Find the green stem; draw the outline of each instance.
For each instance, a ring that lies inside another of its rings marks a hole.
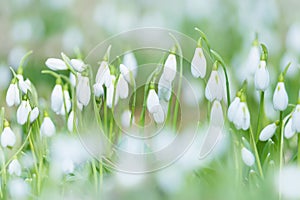
[[[131,108],[130,125],[131,128],[133,120],[135,110],[136,102],[136,87],[134,83],[133,89],[133,93],[134,97],[133,95],[133,100]]]
[[[260,132],[261,118],[264,117],[264,91],[261,91],[260,96],[259,111],[257,121],[257,126],[255,138],[255,141],[258,141],[259,134]]]
[[[250,127],[249,129],[250,135],[250,137],[253,150],[254,150],[256,161],[260,176],[262,177],[260,178],[264,178],[264,177],[261,165],[260,159],[256,145],[255,139],[252,129],[251,125]]]
[[[280,111],[279,124],[279,129],[280,127],[279,134],[279,170],[281,171],[283,164],[283,141],[284,143],[283,136],[283,111]]]

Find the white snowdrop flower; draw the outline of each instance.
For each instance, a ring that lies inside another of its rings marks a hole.
[[[133,72],[123,64],[120,64],[119,69],[120,67],[120,71],[123,76],[127,82],[131,85],[134,85],[134,80],[135,82]]]
[[[111,75],[111,82],[112,82],[108,88],[107,89],[107,93],[106,102],[108,107],[111,108],[112,108],[113,101],[115,88],[114,86],[116,77],[113,75]],[[117,104],[119,99],[118,90],[116,90],[115,95],[115,104],[113,105],[116,105]]]
[[[61,80],[58,79],[56,84],[52,91],[51,96],[51,107],[54,112],[58,114],[59,114],[64,103],[63,100],[63,91],[62,87],[60,83]]]
[[[70,109],[71,111],[71,106],[72,104],[70,95],[68,90],[66,89],[65,88],[63,92],[64,98],[64,102],[66,103],[63,103],[59,114],[64,115],[66,114],[64,113],[69,113]],[[66,109],[65,107],[66,105]],[[68,112],[65,112],[66,111]]]
[[[16,83],[11,83],[7,91],[6,98],[6,102],[9,107],[14,106],[12,105],[16,105],[16,106],[20,104],[20,94],[18,86]]]
[[[137,66],[137,61],[133,53],[131,52],[130,52],[126,54],[125,55],[123,59],[123,64],[132,72],[134,77],[136,77],[137,73],[137,69],[138,65]]]
[[[213,69],[213,71],[212,71],[209,79],[206,86],[205,91],[205,97],[211,102],[216,99],[220,101],[222,100],[223,94],[223,89],[222,82],[219,76],[219,74],[217,70]]]
[[[31,108],[28,100],[23,100],[17,110],[17,120],[18,124],[23,125],[27,122],[28,117],[31,110]]]
[[[38,117],[39,115],[39,111],[38,107],[35,107],[31,110],[30,115],[30,121],[31,123],[35,121]]]
[[[269,73],[267,68],[266,67],[266,61],[262,60],[259,65],[255,73],[255,86],[256,90],[264,91],[268,88],[270,80],[269,79]]]
[[[254,41],[247,58],[245,65],[248,72],[250,72],[250,74],[254,74],[258,67],[259,67],[260,59],[260,49],[258,45],[258,41],[256,40]]]
[[[42,136],[50,137],[54,135],[56,131],[56,129],[54,124],[50,118],[46,113],[45,116],[40,128],[40,132]]]
[[[72,86],[75,87],[76,85],[76,76],[71,72],[70,71],[69,79]]]
[[[79,72],[83,72],[87,67],[87,66],[82,60],[76,59],[71,59],[70,61],[72,66],[75,71]]]
[[[277,110],[282,111],[286,109],[288,105],[288,95],[285,89],[285,87],[284,82],[279,81],[277,85],[273,95],[273,105],[275,110]]]
[[[97,72],[96,77],[96,83],[100,83],[101,85],[105,84],[106,87],[109,87],[110,86],[112,81],[111,80],[110,70],[107,62],[106,61],[102,61]]]
[[[27,79],[24,81],[23,75],[19,74],[17,75],[18,83],[19,87],[21,91],[25,94],[27,94],[28,89],[30,92],[31,90],[31,81],[30,83],[29,79]]]
[[[131,111],[130,110],[126,110],[122,113],[121,118],[121,122],[122,126],[126,128],[130,127],[130,126]],[[134,122],[134,119],[133,120]]]
[[[14,132],[13,132],[9,126],[9,124],[5,119],[4,126],[4,130],[2,131],[1,138],[1,143],[2,147],[6,148],[7,147],[13,147],[15,145],[16,141],[16,136]]]
[[[160,105],[158,96],[155,90],[154,89],[150,89],[149,94],[148,92],[147,103],[147,108],[150,113],[153,113],[155,110],[155,106]]]
[[[164,100],[168,102],[170,99],[172,91],[172,86],[171,82],[166,80],[162,77],[161,77],[158,84],[158,94],[159,98]]]
[[[48,58],[45,63],[48,68],[55,71],[60,70],[67,70],[68,68],[64,61],[62,59],[54,58]]]
[[[176,57],[175,55],[171,53],[167,58],[164,65],[164,69],[162,75],[163,78],[167,81],[172,82],[174,79],[176,75],[177,70],[177,66]]]
[[[163,109],[161,105],[159,104],[155,106],[154,106],[153,110],[154,110],[152,114],[155,122],[159,124],[163,123],[165,118],[165,114]]]
[[[128,84],[124,78],[122,74],[120,74],[119,77],[118,82],[116,87],[117,91],[118,94],[121,99],[124,99],[128,97],[129,90],[128,85]]]
[[[20,200],[25,199],[23,200],[28,199],[28,195],[30,194],[30,187],[27,182],[20,178],[13,178],[15,179],[11,179],[8,183],[8,190],[10,195],[12,199],[16,199]]]
[[[254,156],[251,151],[250,151],[244,147],[243,147],[241,151],[242,157],[242,159],[245,164],[250,167],[253,166],[254,162],[255,164],[255,160]]]
[[[72,132],[73,132],[74,125],[73,127],[74,123],[74,111],[72,110],[69,115],[68,117],[67,126],[69,131]],[[76,121],[77,123],[77,120]]]
[[[191,64],[191,72],[193,76],[193,77],[198,78],[204,78],[206,74],[206,69],[207,65],[205,55],[204,57],[203,49],[199,47],[197,47],[194,54]]]
[[[234,118],[236,114],[236,112],[238,108],[240,101],[240,97],[236,96],[234,100],[231,103],[228,109],[228,112],[227,113],[229,121],[233,122]]]
[[[300,104],[297,104],[297,105],[294,112],[293,111],[291,122],[292,120],[292,130],[298,133],[300,133]]]
[[[22,172],[21,166],[18,160],[17,159],[13,159],[10,163],[8,167],[8,171],[10,175],[14,175],[19,176],[21,175],[21,170]]]
[[[248,130],[250,126],[250,115],[248,107],[246,103],[247,102],[241,101],[238,106],[235,117],[234,118],[233,122],[236,128],[239,129]]]
[[[268,125],[265,128],[264,127],[260,133],[259,138],[260,141],[266,141],[273,137],[273,135],[274,135],[277,128],[277,124],[276,123],[272,123]]]
[[[78,84],[76,88],[76,95],[79,102],[81,103],[85,106],[87,106],[90,100],[91,92],[89,82],[89,78],[85,76],[83,76],[79,74],[78,77]]]
[[[284,128],[284,136],[288,139],[292,138],[295,134],[296,133],[292,128],[292,118],[290,118],[287,123],[285,127]]]
[[[97,97],[99,97],[103,95],[104,94],[104,90],[102,85],[98,83],[96,83],[93,85],[94,95]]]
[[[222,107],[220,102],[216,100],[213,103],[211,110],[210,119],[210,125],[212,125],[216,127],[222,127],[224,123],[224,119]]]

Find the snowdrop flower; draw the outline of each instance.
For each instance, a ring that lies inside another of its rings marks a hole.
[[[108,107],[111,108],[112,108],[113,101],[115,88],[115,81],[116,77],[113,75],[111,75],[111,83],[109,87],[107,89],[107,93],[106,102]],[[119,97],[118,92],[118,90],[116,90],[115,95],[115,104],[114,104],[115,106],[118,102]]]
[[[166,60],[164,65],[164,69],[162,75],[163,78],[167,81],[172,82],[174,79],[176,75],[177,68],[176,57],[173,53],[170,53]]]
[[[215,62],[214,65],[214,67],[212,71],[209,79],[206,86],[205,91],[205,97],[211,102],[216,99],[219,101],[221,101],[223,96],[223,88],[221,80],[219,76],[219,74],[217,70],[217,62]]]
[[[118,94],[121,99],[124,99],[128,97],[128,93],[129,87],[128,89],[128,84],[124,78],[122,74],[120,74],[119,77],[118,82],[116,88]]]
[[[194,54],[191,64],[191,72],[193,76],[193,77],[198,78],[204,78],[206,74],[206,69],[207,65],[205,55],[204,57],[203,49],[201,47],[197,47]]]
[[[17,120],[18,124],[23,125],[26,123],[30,112],[31,112],[31,108],[28,100],[23,100],[20,105],[18,109],[17,110]]]
[[[14,106],[12,105],[16,105],[16,106],[20,104],[20,94],[18,86],[15,82],[14,80],[10,85],[7,91],[6,98],[6,102],[9,107]]]
[[[25,94],[27,94],[28,89],[30,92],[31,90],[31,83],[29,79],[27,79],[24,81],[23,75],[19,74],[17,76],[18,80],[18,84],[21,91]]]
[[[90,100],[91,92],[89,82],[89,78],[80,74],[78,76],[78,84],[76,88],[76,94],[78,101],[84,105],[85,106],[87,106]]]
[[[172,86],[171,82],[166,80],[162,77],[161,77],[158,84],[158,94],[159,98],[164,100],[168,102],[170,99],[172,91]]]
[[[126,128],[130,127],[131,112],[130,110],[126,110],[122,113],[121,118],[121,122],[122,126]],[[134,122],[134,119],[133,120]]]
[[[12,147],[14,146],[16,142],[16,138],[15,134],[11,129],[9,126],[8,120],[7,122],[5,119],[4,124],[4,129],[1,135],[1,143],[2,147],[6,148],[7,147]]]
[[[75,87],[76,85],[76,77],[71,71],[69,77],[69,78],[71,85],[71,86]]]
[[[243,96],[241,97],[241,101],[238,106],[235,117],[234,118],[233,122],[236,128],[239,129],[248,130],[250,126],[250,115],[248,107],[246,102]]]
[[[27,182],[20,178],[13,178],[15,179],[11,179],[8,183],[8,187],[9,193],[12,199],[16,199],[20,200],[24,199],[28,199],[28,197],[30,193],[30,187]]]
[[[297,104],[297,105],[294,112],[293,111],[291,122],[292,120],[292,130],[298,133],[300,133],[300,104]]]
[[[260,60],[260,52],[259,43],[257,39],[255,39],[252,44],[252,46],[248,55],[245,66],[246,66],[247,71],[251,73],[252,75],[259,66]]]
[[[10,175],[11,175],[15,174],[17,176],[21,176],[21,166],[18,160],[17,159],[13,159],[10,163],[8,167],[8,171]]]
[[[73,132],[74,128],[73,130],[74,126],[74,111],[72,110],[69,115],[68,117],[67,126],[69,131],[72,132]],[[77,124],[77,120],[76,118],[76,122]]]
[[[147,103],[147,108],[150,113],[153,113],[155,111],[155,107],[158,105],[160,105],[158,96],[155,90],[154,89],[150,89],[149,94],[148,92]]]
[[[59,79],[57,79],[56,84],[52,91],[51,96],[51,107],[54,112],[58,114],[59,114],[64,103],[63,100],[63,90],[61,84],[61,80]]]
[[[54,58],[48,58],[45,63],[48,68],[55,71],[60,70],[67,70],[68,68],[64,61],[62,59]]]
[[[133,53],[131,52],[130,52],[126,54],[125,55],[123,59],[123,64],[132,72],[134,77],[136,77],[137,73],[137,69],[138,65],[137,66],[137,61]]]
[[[103,95],[104,94],[104,90],[102,85],[98,83],[96,83],[93,85],[94,95],[97,97],[99,97]]]
[[[274,135],[278,125],[277,122],[276,123],[272,123],[268,125],[264,128],[262,130],[259,136],[259,140],[262,141],[266,141],[273,137],[273,135]]]
[[[64,96],[64,102],[66,103],[63,103],[59,114],[64,115],[66,114],[64,113],[69,113],[69,112],[71,109],[71,105],[72,105],[70,96],[69,92],[67,88],[64,88],[63,94]],[[66,105],[66,109],[65,107]]]
[[[123,76],[127,82],[131,85],[134,85],[134,80],[135,82],[133,72],[123,64],[120,64],[119,69],[120,67],[120,71]]]
[[[110,70],[107,62],[106,61],[102,61],[96,75],[96,83],[98,83],[102,85],[105,84],[106,87],[109,87],[112,81],[111,80]]]
[[[30,121],[31,123],[35,121],[39,115],[39,111],[38,107],[35,107],[31,110],[30,115]]]
[[[278,83],[274,92],[273,97],[273,105],[275,110],[282,111],[286,109],[288,105],[288,95],[285,89],[285,85],[284,84],[283,79],[279,78],[281,79]]]
[[[42,136],[50,137],[54,135],[56,131],[55,125],[54,124],[46,112],[45,115],[45,116],[40,128],[40,132]]]
[[[266,62],[265,60],[261,60],[259,65],[255,73],[255,86],[256,90],[264,91],[268,88],[270,80],[269,79],[269,73],[266,67]]]
[[[286,124],[286,126],[284,128],[284,136],[288,139],[292,138],[295,134],[296,133],[292,128],[292,117],[291,117]]]
[[[155,122],[159,124],[163,123],[165,118],[165,114],[163,109],[161,105],[159,105],[161,104],[157,105],[152,109],[154,110],[152,114]]]
[[[70,61],[73,68],[75,70],[78,72],[83,72],[87,67],[87,66],[82,60],[76,59],[71,59]]]
[[[245,164],[250,167],[253,166],[254,162],[255,164],[255,160],[254,156],[251,151],[250,151],[244,147],[243,147],[241,151],[242,157],[242,159]]]
[[[241,95],[237,95],[233,101],[231,103],[228,109],[228,112],[227,113],[229,121],[233,122],[234,118],[236,114],[236,112],[238,108],[240,102],[240,98],[239,96]]]

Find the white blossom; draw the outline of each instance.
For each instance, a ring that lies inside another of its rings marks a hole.
[[[288,95],[285,89],[285,87],[284,82],[278,82],[278,83],[274,92],[273,97],[273,105],[275,110],[277,110],[282,111],[286,109],[288,105]]]
[[[102,61],[97,72],[96,77],[96,83],[98,83],[102,85],[105,84],[106,87],[109,87],[110,86],[112,81],[111,79],[110,70],[107,62],[106,61]]]
[[[172,86],[171,82],[166,80],[162,77],[161,77],[158,84],[158,94],[159,98],[165,100],[165,101],[169,101],[171,96],[172,90]]]
[[[162,75],[163,78],[167,81],[172,82],[174,79],[176,75],[177,70],[177,66],[176,57],[175,55],[171,53],[167,58],[164,65],[164,69]]]
[[[58,114],[59,113],[60,113],[62,107],[64,102],[63,101],[63,90],[61,84],[56,84],[51,94],[51,107],[54,112]]]
[[[18,124],[23,125],[27,122],[28,117],[31,110],[31,108],[28,100],[23,100],[17,110],[17,120]]]
[[[247,102],[240,102],[237,109],[236,114],[234,118],[233,122],[236,128],[239,129],[248,130],[250,126],[250,115],[248,107],[246,103]]]
[[[264,128],[262,130],[259,136],[259,140],[262,141],[266,141],[273,137],[273,135],[274,135],[277,128],[277,127],[276,123],[272,123],[268,125]]]
[[[137,73],[137,69],[138,65],[137,66],[137,61],[133,53],[134,52],[130,52],[126,54],[125,55],[123,59],[123,64],[132,72],[134,77],[136,77]]]
[[[202,48],[198,47],[199,48],[196,48],[191,64],[191,71],[192,75],[196,78],[201,77],[199,78],[204,78],[206,74],[206,68],[207,66],[206,59],[203,52]]]
[[[243,162],[248,166],[250,167],[253,166],[254,162],[255,164],[255,159],[253,153],[244,147],[243,147],[241,151],[242,157]]]
[[[163,109],[161,105],[159,105],[161,104],[157,105],[152,109],[154,110],[152,114],[155,122],[159,124],[163,123],[165,118],[165,114]]]
[[[229,121],[233,122],[234,118],[236,114],[236,112],[238,108],[240,102],[240,98],[239,97],[235,97],[235,98],[231,103],[228,109],[228,112],[227,113]]]
[[[158,96],[155,90],[154,89],[150,89],[147,97],[147,108],[150,113],[152,113],[156,110],[155,109],[154,110],[155,106],[160,105]]]
[[[286,126],[284,128],[284,136],[288,139],[292,138],[295,134],[296,133],[292,128],[292,117],[291,117],[286,124]]]
[[[13,159],[10,163],[8,167],[8,171],[10,175],[22,176],[21,175],[21,170],[22,172],[21,166],[18,160],[17,159]]]
[[[100,83],[96,83],[93,85],[94,95],[97,97],[99,97],[103,95],[104,94],[104,90],[102,85]]]
[[[63,103],[59,114],[64,115],[65,115],[66,111],[65,113],[66,110],[68,114],[71,109],[72,102],[71,101],[70,95],[68,90],[64,89],[63,93],[64,97],[64,102],[66,103]]]
[[[31,110],[30,115],[30,121],[31,123],[35,121],[38,117],[39,115],[39,111],[38,107],[35,107]]]
[[[2,132],[1,137],[1,143],[2,147],[13,147],[15,145],[16,141],[16,136],[14,132],[13,132],[9,126],[6,126]]]
[[[118,82],[116,88],[118,94],[121,99],[124,99],[128,97],[129,90],[128,85],[128,84],[124,78],[122,74],[120,74],[119,77]]]
[[[89,82],[89,78],[85,76],[81,76],[79,73],[78,78],[78,84],[76,88],[76,94],[78,101],[84,105],[85,106],[87,106],[90,100],[91,92]]]
[[[74,111],[72,110],[69,115],[68,117],[67,126],[69,131],[72,132],[73,132],[74,128]],[[77,123],[77,118],[75,122]]]
[[[29,79],[27,79],[24,81],[23,75],[19,74],[17,75],[18,83],[19,87],[21,91],[25,94],[27,94],[28,89],[30,92],[31,90],[31,83]]]
[[[116,90],[116,93],[115,90],[114,84],[116,77],[113,75],[111,75],[111,82],[112,82],[108,88],[107,87],[107,91],[106,102],[108,107],[111,108],[112,108],[113,100],[114,96],[114,92],[115,94],[115,102],[114,106],[115,105],[118,103],[119,97],[118,90]]]
[[[133,72],[126,66],[124,64],[120,64],[119,69],[120,67],[120,71],[123,76],[127,82],[131,85],[134,85],[134,80],[135,82]]]
[[[79,72],[83,72],[87,67],[87,66],[82,60],[76,59],[71,59],[70,61],[72,66],[75,71]]]
[[[54,124],[50,118],[51,117],[45,116],[40,128],[40,132],[42,136],[50,137],[54,135],[56,131],[55,125]]]
[[[297,105],[294,112],[293,111],[291,122],[292,120],[292,130],[298,133],[300,133],[300,104],[297,104]]]
[[[264,91],[268,88],[270,80],[269,79],[269,73],[267,68],[266,67],[266,61],[262,60],[259,65],[255,73],[255,87],[257,90]]]
[[[7,91],[6,98],[6,102],[9,107],[14,106],[12,105],[16,105],[16,106],[20,104],[20,94],[18,86],[16,83],[11,83]]]
[[[48,58],[45,63],[48,68],[55,71],[60,70],[67,70],[68,68],[64,61],[62,59],[54,58]]]
[[[223,86],[217,70],[213,70],[211,73],[210,77],[207,83],[205,90],[205,97],[211,102],[216,99],[220,101],[222,100],[223,94]]]

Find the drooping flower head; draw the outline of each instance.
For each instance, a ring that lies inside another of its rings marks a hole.
[[[203,52],[202,45],[202,39],[200,38],[198,42],[198,45],[195,51],[191,64],[191,72],[193,76],[193,77],[198,78],[204,78],[206,74],[206,68],[207,66],[206,59]]]
[[[205,97],[211,102],[216,99],[216,100],[221,101],[223,97],[223,88],[222,81],[220,78],[218,70],[218,62],[217,60],[214,64],[213,69],[211,73],[210,77],[207,83],[205,90]]]

